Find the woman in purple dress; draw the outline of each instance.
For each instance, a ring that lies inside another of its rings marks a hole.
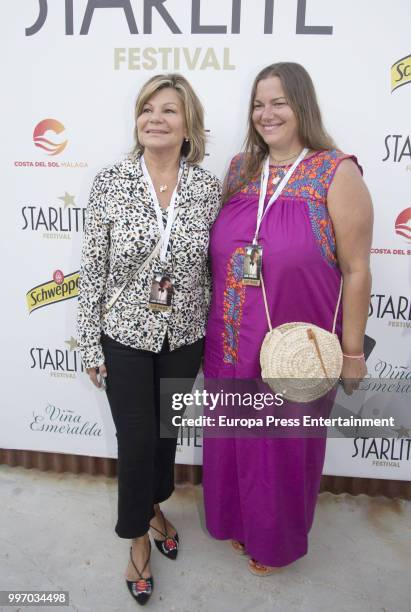
[[[356,159],[337,150],[324,129],[312,81],[304,68],[296,63],[277,63],[266,68],[257,75],[252,89],[245,152],[234,157],[226,181],[225,203],[212,229],[210,246],[213,283],[212,301],[206,338],[204,372],[206,379],[257,379],[261,377],[259,355],[261,344],[268,329],[261,287],[244,282],[244,259],[256,234],[262,168],[268,157],[269,171],[264,213],[258,231],[258,244],[262,249],[262,268],[273,327],[292,321],[310,322],[331,331],[342,276],[343,282],[342,305],[338,314],[336,331],[341,341],[344,357],[341,378],[348,394],[367,373],[363,352],[364,332],[367,318],[371,280],[369,265],[372,229],[372,204]],[[217,539],[231,539],[234,551],[249,554],[249,571],[260,576],[265,576],[305,555],[324,461],[325,437],[234,437],[230,438],[206,437],[204,441],[204,490],[207,529]],[[268,208],[267,203],[289,168],[300,156],[300,161],[277,200]],[[285,412],[294,408],[289,402]]]

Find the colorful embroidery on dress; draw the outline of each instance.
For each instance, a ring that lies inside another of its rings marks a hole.
[[[239,185],[245,185],[244,179],[241,176],[241,169],[243,164],[244,158],[244,154],[240,153],[232,158],[226,180],[226,184],[227,190],[230,193],[238,190]],[[238,191],[243,192],[243,190],[241,189]]]
[[[337,266],[335,238],[333,227],[326,203],[328,189],[340,160],[345,157],[337,151],[325,151],[317,154],[298,167],[283,192],[285,196],[301,198],[306,201],[313,234],[322,255],[326,262],[333,267]]]
[[[282,192],[281,197],[301,198],[307,203],[310,221],[314,236],[323,257],[332,267],[337,266],[335,238],[334,232],[326,201],[328,189],[340,161],[349,157],[336,150],[330,151],[321,151],[304,160],[297,168]],[[241,194],[258,196],[260,187],[260,178],[259,176],[239,190]],[[233,160],[230,170],[229,179],[231,183],[235,180],[235,174],[241,168],[242,156],[238,154]],[[268,184],[267,196],[271,197],[276,187],[272,181],[276,173],[276,167],[270,166],[270,178]]]
[[[223,346],[224,362],[234,364],[238,359],[238,351],[239,335],[244,302],[245,298],[245,287],[242,282],[242,276],[243,264],[245,253],[245,248],[237,248],[227,265],[226,287],[224,292],[223,313],[224,322],[223,341]]]
[[[307,202],[311,225],[316,241],[325,260],[333,267],[337,266],[336,250],[335,241],[335,237],[332,223],[326,206],[309,200]]]

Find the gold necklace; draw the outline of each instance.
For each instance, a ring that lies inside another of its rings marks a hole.
[[[275,186],[282,180],[285,175],[285,166],[283,166],[279,165],[277,170],[276,171],[276,176],[272,179],[271,183]],[[301,152],[301,151],[292,156],[292,157],[281,159],[283,160],[278,160],[270,156],[275,162],[282,162],[291,160],[297,157]]]
[[[280,164],[283,162],[291,160],[297,157],[301,152],[301,151],[298,152],[289,157],[281,159],[277,159],[271,155],[270,156],[270,157],[275,163]]]
[[[169,186],[168,184],[164,183],[159,185],[159,189],[160,193],[163,193],[168,190]]]

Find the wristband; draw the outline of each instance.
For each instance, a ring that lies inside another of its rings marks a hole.
[[[343,352],[343,357],[344,357],[352,359],[364,359],[364,353],[360,355],[352,355],[344,354]]]

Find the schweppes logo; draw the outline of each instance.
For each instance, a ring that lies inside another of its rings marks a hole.
[[[61,270],[56,270],[53,274],[53,279],[34,287],[27,292],[26,296],[27,306],[30,314],[35,310],[42,307],[48,306],[52,304],[73,298],[78,296],[79,271],[73,272],[65,276]]]
[[[391,70],[391,92],[408,83],[411,83],[411,55],[402,58],[392,65]]]

